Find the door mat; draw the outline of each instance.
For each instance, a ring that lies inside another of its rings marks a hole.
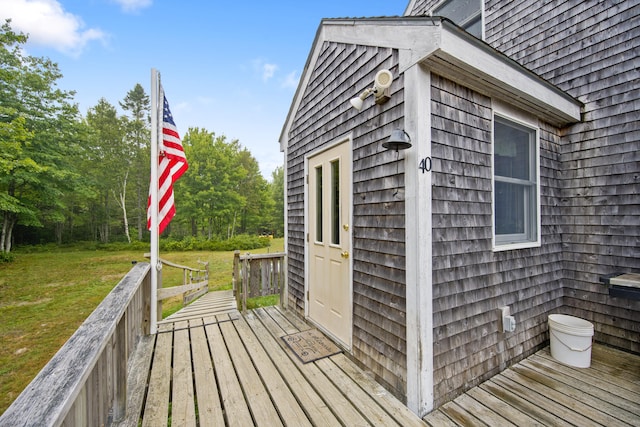
[[[321,332],[315,329],[308,330],[288,335],[281,337],[288,346],[304,364],[308,363],[319,359],[337,354],[342,351],[337,345],[330,340]]]

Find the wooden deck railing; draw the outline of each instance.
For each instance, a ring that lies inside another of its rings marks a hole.
[[[240,251],[235,251],[234,255],[233,274],[233,288],[239,308],[244,314],[246,311],[247,299],[260,296],[279,294],[281,303],[284,299],[282,294],[284,290],[285,266],[285,253],[277,253],[254,255],[248,253],[244,255],[240,255]]]
[[[198,269],[174,263],[165,259],[159,258],[163,266],[181,269],[183,270],[183,278],[182,285],[165,288],[159,288],[157,295],[157,306],[158,320],[162,319],[162,300],[170,298],[182,294],[184,307],[192,301],[208,292],[209,263],[200,261],[197,262],[203,265],[204,269]],[[150,254],[146,252],[145,257],[149,258]],[[158,282],[163,283],[160,275]]]
[[[150,293],[150,264],[138,262],[116,286],[4,413],[0,418],[0,426],[53,426],[64,425],[107,426],[123,418],[126,413],[128,361],[141,337],[149,333]]]

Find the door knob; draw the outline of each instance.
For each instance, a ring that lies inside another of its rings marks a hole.
[[[348,251],[344,251],[341,253],[341,257],[347,259],[349,257],[349,253]]]
[[[344,230],[347,231],[349,230],[349,226],[348,224],[344,224],[343,227]]]

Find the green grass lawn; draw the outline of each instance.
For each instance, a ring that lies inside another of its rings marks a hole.
[[[147,262],[142,252],[116,251],[61,250],[54,252],[17,254],[14,263],[0,264],[0,366],[0,413],[4,412],[20,393],[112,289],[132,267],[132,261]],[[233,252],[161,252],[161,257],[175,263],[201,269],[196,261],[208,261],[210,271],[209,290],[231,289],[232,282]],[[163,271],[163,287],[180,285],[182,281],[182,270],[165,267]],[[165,301],[163,308],[163,318],[181,308],[182,301],[181,296]],[[283,239],[274,239],[270,248],[250,251],[252,253],[279,252],[283,250]]]

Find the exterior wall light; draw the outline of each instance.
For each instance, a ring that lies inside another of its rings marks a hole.
[[[388,70],[384,69],[377,72],[375,78],[373,87],[365,89],[359,96],[351,99],[350,102],[353,108],[359,111],[362,109],[364,100],[370,95],[374,93],[375,99],[375,103],[379,105],[384,103],[390,99],[389,91],[388,90],[392,83],[393,79],[393,74]]]
[[[387,140],[382,143],[383,147],[388,150],[392,150],[396,151],[408,149],[412,146],[410,137],[404,130],[398,129],[394,129],[391,133]]]

